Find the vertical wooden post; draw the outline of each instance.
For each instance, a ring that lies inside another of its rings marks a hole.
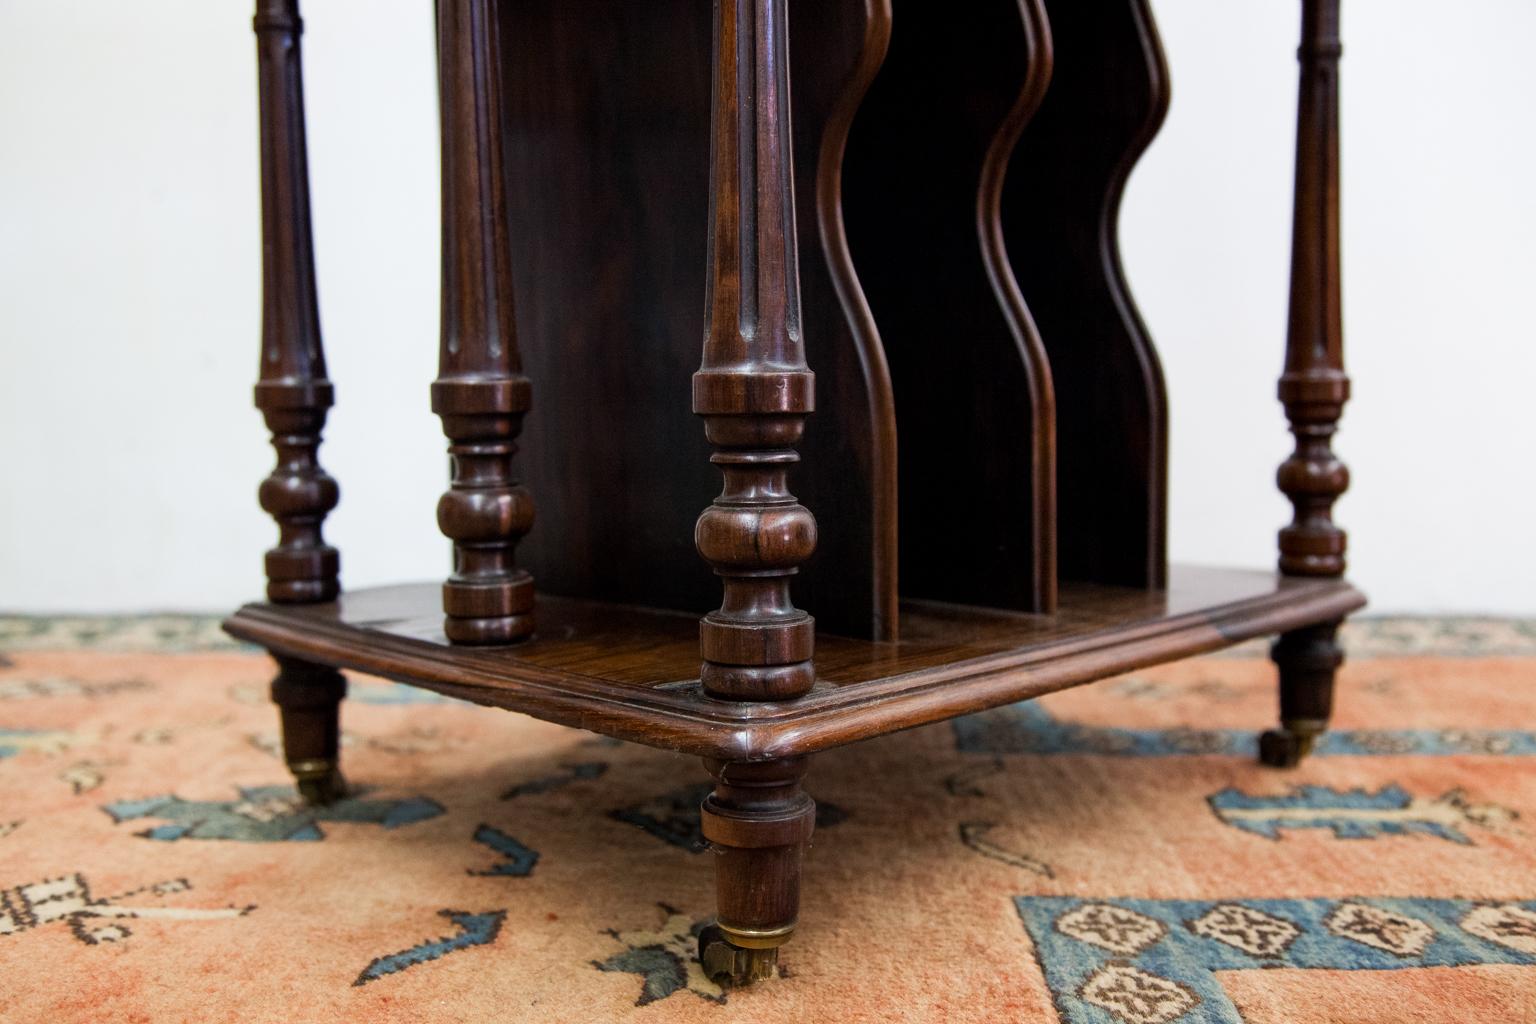
[[[334,393],[326,371],[318,320],[308,188],[300,51],[301,21],[296,0],[258,0],[253,24],[258,44],[263,253],[262,358],[254,402],[264,415],[277,455],[277,466],[259,488],[260,505],[279,523],[279,544],[266,554],[267,593],[271,602],[306,603],[333,601],[339,590],[339,554],[322,538],[322,522],[339,498],[337,483],[318,465],[318,446]]]
[[[693,379],[693,411],[702,417],[724,479],[723,492],[698,520],[695,535],[697,550],[723,580],[724,600],[701,624],[702,681],[710,695],[737,700],[771,700],[799,696],[811,688],[814,621],[790,602],[790,579],[815,549],[816,520],[787,490],[787,469],[799,460],[794,449],[813,406],[814,377],[806,366],[800,329],[797,247],[789,138],[789,105],[784,0],[717,0],[713,106],[711,224],[707,297],[709,315],[701,367]]]
[[[1339,0],[1303,0],[1292,270],[1287,355],[1278,391],[1296,440],[1295,452],[1281,465],[1276,482],[1295,507],[1293,522],[1279,532],[1280,572],[1293,576],[1338,577],[1345,571],[1346,534],[1332,520],[1332,506],[1349,484],[1348,470],[1333,454],[1331,442],[1350,389],[1343,367],[1340,251]],[[1330,718],[1335,675],[1342,658],[1335,622],[1286,634],[1271,649],[1280,673],[1281,728],[1261,737],[1260,759],[1275,766],[1292,766],[1308,753]]]
[[[1278,485],[1294,505],[1294,521],[1280,532],[1280,570],[1290,575],[1340,576],[1345,568],[1346,535],[1332,520],[1332,505],[1348,486],[1348,469],[1332,454],[1331,441],[1350,389],[1343,367],[1340,258],[1339,99],[1339,0],[1304,0],[1299,107],[1290,309],[1286,360],[1278,391],[1296,439],[1295,453],[1279,468]]]
[[[333,396],[324,361],[318,319],[308,187],[300,50],[301,21],[296,0],[257,0],[253,25],[258,45],[263,252],[262,358],[255,400],[271,432],[278,463],[258,491],[261,505],[279,524],[279,544],[266,554],[267,595],[275,603],[331,602],[339,592],[339,553],[322,539],[322,522],[339,498],[337,483],[318,465],[318,446]],[[278,658],[279,673],[271,686],[271,697],[280,707],[285,759],[302,796],[311,803],[329,803],[345,791],[338,763],[339,705],[347,690],[344,678],[333,669],[290,658]]]
[[[724,478],[722,493],[697,521],[696,548],[723,581],[723,604],[701,621],[702,686],[708,695],[724,700],[763,701],[797,698],[813,686],[814,620],[790,600],[790,580],[816,547],[816,521],[788,490],[787,475],[813,403],[814,379],[805,362],[801,329],[790,123],[786,0],[715,0],[715,21],[707,326],[701,367],[693,379],[693,411],[701,416]],[[769,973],[797,918],[800,854],[814,824],[814,804],[800,789],[804,759],[753,764],[706,763],[718,785],[703,805],[703,828],[717,850],[718,922],[699,938],[705,969],[743,983]]]
[[[438,504],[440,530],[454,542],[454,572],[444,586],[445,633],[451,642],[466,644],[504,644],[527,638],[533,631],[534,580],[515,564],[515,546],[533,524],[533,505],[512,464],[523,419],[530,405],[530,383],[522,373],[516,337],[507,217],[497,0],[439,0],[438,11],[442,181],[442,314],[439,376],[432,386],[432,409],[441,417],[453,464],[451,485]]]

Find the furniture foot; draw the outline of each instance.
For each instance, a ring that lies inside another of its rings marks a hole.
[[[1259,744],[1259,760],[1265,765],[1278,768],[1296,767],[1311,752],[1316,736],[1323,730],[1309,731],[1294,727],[1296,723],[1286,723],[1279,729],[1266,731],[1261,734]]]
[[[703,833],[716,854],[718,920],[699,934],[699,956],[706,974],[716,981],[738,986],[773,976],[780,947],[789,940],[797,923],[802,853],[814,827],[815,803],[799,786],[807,767],[807,758],[797,757],[765,762],[745,763],[708,760],[704,763],[717,784],[701,807]]]
[[[1271,648],[1271,656],[1279,668],[1281,729],[1266,732],[1260,737],[1259,754],[1261,762],[1272,767],[1295,767],[1310,753],[1318,737],[1326,730],[1331,713],[1335,674],[1344,656],[1335,638],[1340,621],[1294,630],[1282,635]]]
[[[700,932],[698,939],[698,954],[705,973],[713,980],[732,986],[743,986],[757,980],[765,980],[772,977],[777,969],[778,947],[763,949],[743,948],[732,943],[724,930],[716,924],[708,926]]]
[[[329,805],[346,794],[346,785],[339,769],[339,706],[346,693],[346,679],[335,669],[292,658],[275,656],[280,670],[271,687],[272,698],[280,710],[285,760],[303,800],[310,805]]]

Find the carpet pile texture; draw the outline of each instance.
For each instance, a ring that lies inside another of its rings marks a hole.
[[[801,928],[776,978],[747,990],[721,991],[693,963],[693,935],[713,911],[711,855],[700,838],[697,808],[706,776],[695,761],[357,676],[343,710],[344,766],[354,794],[329,809],[298,804],[280,759],[266,656],[222,640],[211,620],[0,618],[0,1020],[11,1022],[200,1021],[283,1022],[1038,1022],[1070,1024],[1536,1023],[1536,623],[1483,620],[1368,620],[1348,628],[1335,731],[1301,769],[1281,773],[1254,764],[1255,737],[1275,716],[1274,670],[1257,644],[839,750],[815,758],[807,786],[821,806],[806,865]]]

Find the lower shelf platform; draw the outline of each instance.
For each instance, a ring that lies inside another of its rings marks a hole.
[[[645,744],[735,762],[803,754],[1036,696],[1147,666],[1211,651],[1245,640],[1340,618],[1364,605],[1364,596],[1342,580],[1279,577],[1271,573],[1172,567],[1167,590],[1153,591],[1091,585],[1062,585],[1057,614],[1036,615],[918,601],[902,603],[899,642],[872,642],[820,634],[815,655],[818,683],[808,695],[789,702],[741,704],[711,699],[698,686],[698,615],[539,595],[537,636],[517,646],[500,648],[455,647],[441,633],[440,586],[433,582],[347,592],[335,602],[317,605],[247,604],[223,624],[228,633],[279,654],[380,676],[459,698]]]

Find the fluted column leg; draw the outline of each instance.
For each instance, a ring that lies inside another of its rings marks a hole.
[[[300,45],[302,25],[296,0],[258,0],[253,24],[258,44],[263,250],[262,359],[254,398],[271,433],[278,463],[258,491],[261,505],[279,524],[279,543],[266,554],[267,596],[275,603],[320,603],[334,600],[339,592],[339,554],[322,537],[322,522],[339,501],[338,485],[320,466],[317,449],[335,392],[327,376],[318,319],[308,187]],[[346,688],[335,671],[293,659],[279,658],[280,672],[271,689],[281,711],[285,757],[305,798],[315,803],[334,800],[343,790],[337,759],[338,707]]]
[[[1279,532],[1280,572],[1297,576],[1338,577],[1345,571],[1346,534],[1333,522],[1332,506],[1349,484],[1349,472],[1332,452],[1332,439],[1350,389],[1343,365],[1340,258],[1339,103],[1339,0],[1303,0],[1293,254],[1287,356],[1278,391],[1297,443],[1293,455],[1280,467],[1277,484],[1294,505],[1293,522]],[[1286,766],[1298,763],[1326,727],[1331,710],[1334,679],[1343,655],[1335,641],[1338,622],[1284,634],[1271,651],[1280,673],[1281,727],[1261,738],[1261,759],[1269,765]]]
[[[334,392],[327,375],[318,319],[309,202],[300,49],[301,21],[296,0],[259,0],[253,22],[258,44],[263,244],[262,359],[254,398],[271,432],[278,463],[260,488],[260,504],[279,524],[279,544],[266,555],[269,600],[285,604],[331,601],[339,592],[339,555],[322,538],[322,521],[339,500],[337,484],[318,464],[318,447]]]
[[[530,574],[516,565],[515,546],[533,525],[533,506],[514,465],[518,436],[531,399],[531,385],[522,372],[515,327],[510,246],[507,223],[497,0],[439,0],[438,11],[442,180],[442,313],[439,376],[432,386],[432,408],[441,418],[452,461],[451,486],[438,503],[438,526],[454,545],[454,571],[443,587],[444,629],[450,642],[473,645],[507,644],[527,638],[533,631],[534,586]]]
[[[800,697],[814,685],[814,619],[792,603],[789,583],[816,546],[816,521],[788,490],[788,471],[799,459],[795,449],[813,406],[814,379],[805,362],[801,324],[790,139],[786,0],[716,0],[715,21],[708,313],[703,359],[693,382],[693,411],[701,416],[725,482],[721,494],[697,521],[696,549],[722,579],[723,601],[700,623],[701,681],[706,694],[727,701],[777,701]],[[800,759],[760,763],[709,763],[717,788],[704,804],[705,832],[721,855],[716,860],[720,906],[718,923],[701,937],[701,955],[707,970],[741,983],[768,974],[797,920],[800,853],[809,834],[815,807],[798,787],[806,765]]]

